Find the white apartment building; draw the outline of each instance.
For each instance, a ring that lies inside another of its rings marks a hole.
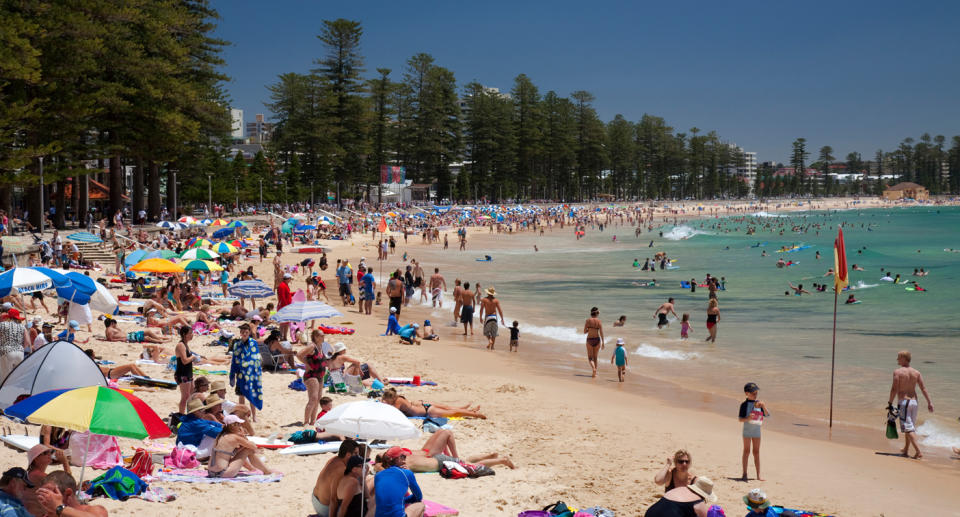
[[[242,140],[244,136],[243,110],[237,109],[230,109],[231,121],[231,136],[233,139]]]

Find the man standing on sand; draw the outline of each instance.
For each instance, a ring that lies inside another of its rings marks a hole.
[[[403,282],[400,278],[400,272],[398,268],[391,277],[386,288],[386,293],[389,298],[389,306],[396,309],[396,314],[399,316],[403,302],[405,292]]]
[[[667,319],[667,314],[672,313],[675,318],[679,319],[679,317],[675,311],[674,304],[674,298],[670,297],[668,301],[659,306],[654,315],[658,320],[658,329],[662,329],[664,326],[668,326],[669,322]]]
[[[918,412],[918,397],[915,389],[919,386],[927,402],[929,411],[933,412],[934,408],[919,371],[910,366],[911,360],[911,353],[906,350],[898,352],[897,359],[899,367],[893,372],[893,380],[887,407],[892,406],[895,395],[898,400],[898,414],[905,440],[905,447],[900,451],[904,456],[908,456],[911,444],[917,452],[912,458],[917,459],[923,457],[916,440],[915,429]]]
[[[321,517],[325,517],[338,515],[336,505],[337,500],[336,495],[337,487],[344,474],[348,458],[356,453],[358,446],[357,442],[351,439],[342,441],[338,454],[327,462],[319,474],[312,493],[311,502],[316,514]]]
[[[436,307],[439,301],[439,305],[442,309],[442,294],[446,289],[445,279],[443,277],[439,272],[439,268],[435,268],[435,273],[430,277],[429,283],[432,299],[432,306]]]
[[[483,332],[484,336],[488,338],[488,344],[487,349],[494,350],[495,342],[498,335],[497,313],[500,317],[500,323],[506,326],[503,316],[502,309],[499,300],[495,299],[496,291],[492,286],[485,291],[487,296],[481,299],[481,316],[484,320]]]
[[[474,334],[472,327],[474,308],[474,296],[468,287],[470,286],[469,282],[465,282],[460,293],[459,303],[461,307],[460,317],[460,321],[464,326],[464,335],[467,335],[467,328],[469,324],[470,335]]]

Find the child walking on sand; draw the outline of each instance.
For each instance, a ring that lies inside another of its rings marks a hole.
[[[616,347],[611,358],[611,363],[615,363],[617,367],[618,378],[619,382],[624,382],[625,372],[627,364],[627,358],[626,351],[624,347],[625,342],[622,338],[618,338],[616,342]]]
[[[763,421],[769,414],[764,402],[758,400],[759,388],[757,384],[750,382],[744,386],[746,400],[740,405],[739,414],[739,421],[743,423],[742,435],[743,439],[742,468],[742,480],[747,482],[748,459],[752,448],[757,477],[758,481],[764,481],[760,474],[760,460],[759,455],[761,436],[761,428]]]
[[[518,352],[518,342],[519,334],[518,321],[513,321],[512,325],[509,329],[510,333],[510,337],[509,350],[512,352]]]
[[[683,313],[680,330],[681,339],[683,340],[688,339],[689,335],[692,330],[691,326],[689,322],[689,313]]]

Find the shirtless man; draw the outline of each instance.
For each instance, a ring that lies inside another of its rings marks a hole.
[[[793,290],[795,295],[810,294],[812,294],[810,292],[804,289],[803,288],[802,284],[797,285],[799,286],[794,286],[792,283],[788,282],[788,286]]]
[[[420,301],[426,301],[427,297],[426,289],[423,288],[423,280],[424,272],[421,266],[420,262],[412,260],[413,266],[414,286],[421,289],[421,294]]]
[[[125,334],[122,330],[118,328],[116,320],[109,318],[104,320],[105,328],[105,336],[107,341],[137,343],[147,342],[152,343],[164,343],[168,340],[156,329],[149,328],[130,332]]]
[[[583,333],[587,335],[586,340],[586,345],[588,361],[592,369],[592,377],[597,377],[598,361],[598,354],[605,346],[604,340],[605,340],[602,327],[602,323],[599,318],[599,308],[593,307],[590,313],[590,317],[585,322]]]
[[[467,335],[467,328],[469,324],[470,335],[474,334],[472,328],[474,308],[474,293],[469,290],[470,285],[469,282],[465,282],[462,287],[458,301],[461,308],[460,317],[460,321],[464,326],[464,335]]]
[[[358,446],[356,441],[349,439],[343,441],[337,455],[329,460],[319,474],[312,494],[311,501],[316,514],[322,517],[337,516],[337,500],[334,496],[339,482],[344,475],[347,459],[356,453]]]
[[[898,411],[901,427],[901,431],[904,435],[905,441],[905,447],[900,451],[904,456],[908,456],[911,444],[915,448],[916,452],[914,459],[923,457],[916,440],[915,431],[918,409],[918,397],[915,389],[919,386],[927,402],[929,411],[933,413],[934,407],[919,371],[910,366],[911,352],[904,350],[898,353],[897,360],[899,367],[893,372],[893,380],[887,407],[892,406],[895,396],[898,400]]]
[[[506,327],[500,303],[495,297],[496,293],[495,288],[491,286],[485,292],[487,296],[480,300],[481,308],[481,312],[480,316],[484,320],[483,331],[484,336],[488,338],[487,350],[494,350],[495,342],[498,335],[497,313],[500,317],[500,323]]]
[[[461,281],[458,277],[455,281],[455,286],[452,294],[455,304],[453,315],[454,319],[453,322],[453,326],[456,326],[459,320],[460,314],[460,310],[462,305],[461,301],[461,297],[463,289],[461,285]]]
[[[674,302],[674,298],[670,297],[667,302],[661,304],[655,312],[654,317],[658,318],[658,329],[662,329],[664,326],[668,326],[669,322],[667,319],[667,315],[671,313],[673,314],[675,318],[679,319],[679,317],[675,311]]]
[[[390,300],[390,307],[396,309],[396,313],[399,318],[401,309],[403,305],[405,294],[404,284],[400,278],[399,268],[391,277],[387,284],[386,293]]]
[[[439,305],[442,309],[442,294],[446,289],[445,279],[439,272],[439,268],[435,268],[435,273],[431,277],[429,281],[429,286],[432,297],[432,306],[436,307],[439,301]]]

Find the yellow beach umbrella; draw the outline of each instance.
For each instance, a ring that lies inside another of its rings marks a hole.
[[[130,268],[131,271],[163,273],[180,273],[185,271],[183,267],[168,260],[157,258],[152,258],[141,261]]]

